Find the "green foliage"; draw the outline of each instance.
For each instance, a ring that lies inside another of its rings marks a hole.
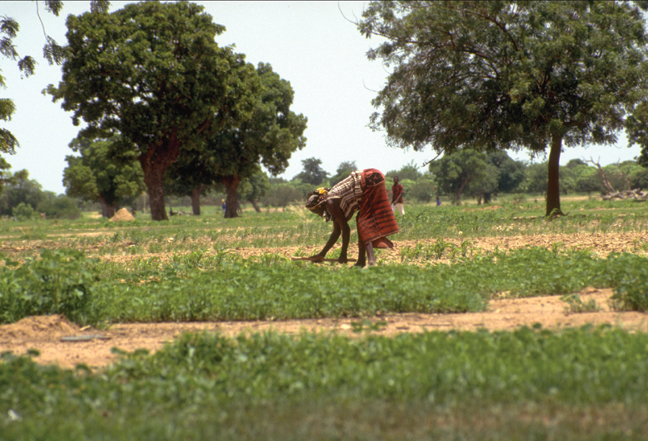
[[[303,195],[301,191],[292,184],[284,183],[286,184],[277,184],[271,185],[269,190],[262,200],[265,205],[268,206],[286,208],[289,204],[303,200]]]
[[[604,192],[605,188],[600,175],[595,167],[584,165],[579,165],[571,169],[575,182],[575,191],[582,192]]]
[[[617,308],[625,310],[634,310],[644,312],[648,312],[648,267],[620,266],[618,278],[620,279],[620,283],[613,296],[612,300]],[[627,260],[627,255],[622,257]]]
[[[648,70],[645,19],[636,2],[624,1],[594,2],[528,2],[506,1],[477,2],[451,1],[422,3],[405,1],[387,2],[373,1],[364,12],[358,30],[367,37],[380,36],[381,42],[367,54],[370,59],[380,59],[391,67],[388,81],[372,102],[380,110],[371,117],[372,128],[385,131],[392,146],[422,150],[429,145],[446,154],[466,148],[487,151],[527,148],[533,153],[544,152],[550,146],[553,167],[557,167],[563,145],[614,144],[621,129],[628,128],[631,144],[647,145],[646,133],[648,85],[646,81]],[[560,210],[558,170],[552,170],[546,209],[547,216],[553,209]]]
[[[324,180],[328,177],[328,173],[321,168],[322,160],[313,157],[302,160],[303,171],[296,175],[295,178],[299,180],[303,183],[308,184],[315,186],[322,184]]]
[[[266,173],[259,167],[255,173],[242,181],[239,190],[239,194],[244,201],[255,202],[260,200],[267,195],[271,187]]]
[[[34,216],[34,210],[31,205],[22,202],[12,209],[12,215],[20,221],[31,220]]]
[[[0,198],[0,215],[12,215],[13,209],[22,203],[27,204],[36,209],[39,203],[46,198],[46,193],[42,191],[42,187],[37,181],[29,179],[29,174],[27,170],[22,170],[14,173],[6,178]]]
[[[256,70],[250,63],[237,70],[239,83],[235,89],[242,95],[239,100],[249,102],[251,112],[237,112],[227,126],[222,127],[210,136],[203,148],[183,152],[176,163],[167,171],[167,183],[171,182],[178,192],[190,193],[195,188],[217,184],[223,184],[229,187],[227,206],[233,208],[227,210],[226,217],[236,217],[236,201],[237,183],[233,178],[248,179],[260,173],[260,164],[267,168],[271,174],[275,175],[284,171],[293,152],[304,147],[306,140],[303,135],[307,121],[305,117],[290,110],[293,101],[294,93],[290,83],[274,72],[270,64],[260,63]],[[255,200],[263,196],[261,188],[257,186],[258,191],[251,200]]]
[[[452,195],[455,204],[460,205],[462,194],[479,195],[496,192],[499,178],[499,169],[490,162],[486,154],[472,150],[463,150],[450,155],[446,155],[437,161],[430,164],[430,172],[435,175],[438,188],[445,194]]]
[[[422,175],[417,166],[412,162],[402,167],[400,170],[393,170],[385,173],[385,177],[389,180],[396,176],[398,176],[400,180],[408,180],[417,181]]]
[[[47,218],[52,219],[75,219],[81,216],[81,212],[79,208],[76,200],[68,196],[61,195],[47,198],[38,204],[37,211],[46,214]]]
[[[229,440],[266,439],[457,439],[548,439],[557,433],[570,440],[615,439],[641,440],[645,435],[645,397],[648,392],[648,363],[643,355],[648,341],[646,335],[607,327],[574,329],[555,332],[523,328],[514,332],[422,332],[390,337],[368,335],[352,337],[304,333],[295,337],[271,333],[228,338],[218,334],[186,334],[153,355],[140,351],[122,355],[122,361],[95,374],[82,365],[75,371],[37,364],[29,358],[3,354],[0,363],[0,429],[5,440],[33,438],[80,439],[225,439]]]
[[[141,164],[150,197],[151,215],[154,220],[166,220],[167,216],[164,206],[163,176],[167,168],[183,153],[202,147],[212,132],[221,129],[229,123],[229,116],[252,111],[253,103],[244,97],[246,89],[239,87],[239,71],[248,69],[240,56],[233,53],[230,47],[220,48],[214,39],[226,29],[213,23],[212,17],[203,12],[203,7],[189,2],[166,3],[156,2],[142,2],[127,5],[111,14],[104,12],[92,12],[68,18],[67,51],[75,54],[63,63],[63,77],[58,87],[50,86],[47,91],[57,100],[63,100],[63,109],[74,112],[73,120],[76,125],[83,119],[88,125],[79,136],[107,139],[119,133],[121,140],[113,145],[113,154],[122,157],[132,154]]]
[[[408,198],[411,198],[416,201],[424,203],[428,203],[432,201],[436,194],[435,178],[432,174],[428,173],[421,175],[414,184],[410,186],[408,193],[407,191]]]
[[[91,140],[77,137],[70,144],[71,149],[81,156],[66,156],[68,164],[63,173],[63,182],[68,196],[82,198],[86,200],[100,202],[117,210],[120,203],[125,205],[131,203],[133,199],[141,194],[146,188],[141,167],[134,157],[126,158],[116,158],[112,152],[112,146],[117,140],[110,141],[102,140]]]
[[[163,264],[157,259],[136,259],[129,262],[128,267],[105,263],[101,265],[76,259],[76,265],[86,266],[91,273],[98,271],[102,281],[94,284],[92,302],[88,307],[94,320],[111,322],[285,319],[322,317],[369,316],[391,312],[416,312],[431,313],[481,311],[492,294],[507,291],[514,297],[545,295],[568,295],[589,287],[614,287],[623,297],[633,286],[642,287],[648,277],[644,268],[648,266],[647,258],[629,254],[612,255],[604,260],[587,252],[562,250],[558,243],[553,249],[531,248],[507,252],[482,253],[468,239],[458,246],[440,239],[435,244],[402,250],[402,260],[430,263],[443,258],[453,259],[450,263],[419,267],[412,265],[383,265],[364,271],[342,268],[325,268],[308,263],[289,262],[284,256],[266,254],[257,258],[243,259],[223,251],[210,255],[200,252],[174,256],[169,263]],[[640,309],[629,304],[619,303],[618,308]],[[115,234],[114,241],[121,241],[122,237]]]
[[[504,151],[492,152],[488,153],[488,159],[498,170],[498,181],[496,191],[503,193],[510,193],[518,191],[525,178],[526,165],[522,162],[514,160]]]
[[[22,265],[5,258],[5,265],[0,268],[0,323],[10,323],[31,315],[48,314],[62,314],[75,321],[83,323],[89,320],[92,314],[91,310],[93,285],[98,281],[94,262],[88,260],[81,252],[70,250],[52,250],[42,249],[40,259],[29,259]]]
[[[566,312],[576,313],[591,312],[596,312],[601,309],[594,299],[591,299],[586,302],[583,302],[579,295],[575,294],[561,296],[561,300],[565,301],[568,305]]]
[[[345,161],[340,163],[336,171],[335,175],[331,176],[329,181],[332,188],[334,186],[338,183],[345,179],[354,171],[358,170],[357,166],[355,161]]]

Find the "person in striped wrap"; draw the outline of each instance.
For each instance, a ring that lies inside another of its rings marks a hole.
[[[350,228],[348,223],[357,211],[356,221],[359,240],[359,255],[356,265],[363,267],[367,265],[372,266],[376,264],[374,248],[393,248],[393,243],[386,237],[399,232],[399,228],[394,215],[386,188],[384,175],[376,169],[366,169],[353,172],[345,179],[330,189],[320,188],[308,194],[306,203],[306,207],[316,214],[323,217],[328,221],[333,219],[333,232],[324,247],[318,254],[308,259],[314,262],[320,262],[324,260],[327,253],[342,235],[342,246],[338,263],[348,263],[347,253],[350,237]]]

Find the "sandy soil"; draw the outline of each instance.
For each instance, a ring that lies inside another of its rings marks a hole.
[[[329,333],[333,332],[354,336],[353,323],[360,323],[362,319],[321,319],[282,321],[174,323],[134,324],[117,324],[106,330],[80,328],[60,316],[33,316],[12,324],[0,326],[0,352],[10,351],[17,354],[24,354],[30,349],[37,349],[41,355],[35,360],[47,364],[56,364],[70,369],[81,362],[93,368],[104,367],[116,361],[118,357],[110,351],[113,347],[129,352],[143,348],[153,352],[163,347],[165,343],[185,332],[216,331],[229,336],[250,332],[274,331],[295,334],[305,331]],[[613,294],[611,290],[589,289],[579,294],[583,302],[594,300],[600,309],[596,312],[568,313],[568,304],[560,300],[560,296],[491,300],[488,312],[457,314],[391,314],[380,317],[371,318],[371,322],[384,322],[380,331],[370,331],[376,334],[389,336],[404,332],[419,332],[435,330],[510,330],[539,323],[546,329],[556,329],[582,326],[586,324],[609,324],[633,331],[648,332],[648,315],[636,312],[617,312],[609,310],[608,299]]]

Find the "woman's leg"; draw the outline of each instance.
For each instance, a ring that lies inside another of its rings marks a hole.
[[[356,266],[362,267],[366,266],[366,249],[364,244],[360,239],[358,242],[359,250],[359,252],[358,259],[355,265]]]
[[[376,265],[376,261],[373,249],[373,246],[371,242],[370,242],[365,245],[367,257],[369,267],[370,266],[374,266]]]

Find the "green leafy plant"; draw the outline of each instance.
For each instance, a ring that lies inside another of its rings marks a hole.
[[[24,221],[29,220],[33,218],[35,214],[33,207],[26,203],[22,202],[15,207],[14,207],[12,211],[12,215],[19,221]]]
[[[568,307],[566,308],[566,312],[575,313],[592,312],[596,312],[601,310],[601,308],[593,298],[584,303],[581,298],[576,294],[569,294],[567,295],[563,295],[560,299],[568,304]]]
[[[92,289],[98,278],[97,271],[81,252],[73,250],[54,250],[42,249],[40,259],[30,259],[21,265],[9,259],[5,259],[5,265],[0,271],[0,322],[9,323],[26,316],[40,314],[62,314],[73,320],[80,321],[87,320],[92,300]]]

